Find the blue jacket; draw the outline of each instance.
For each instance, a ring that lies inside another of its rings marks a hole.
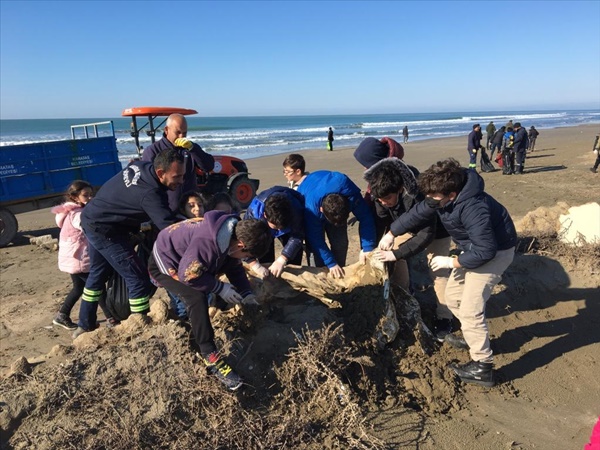
[[[168,192],[169,202],[172,211],[177,211],[182,194],[192,191],[198,190],[195,168],[197,166],[207,173],[213,170],[214,166],[214,160],[213,156],[203,151],[199,145],[194,143],[192,149],[188,151],[184,151],[185,163],[185,168],[184,183],[177,190]],[[157,155],[161,152],[176,147],[165,137],[145,148],[142,157],[143,161],[152,162]]]
[[[345,175],[339,172],[323,171],[317,171],[308,175],[298,188],[298,192],[304,195],[305,201],[305,208],[304,213],[306,238],[314,253],[318,252],[329,269],[337,264],[332,253],[326,244],[323,231],[323,224],[326,220],[320,209],[324,197],[330,194],[340,194],[348,199],[351,211],[359,221],[359,233],[362,251],[369,252],[377,246],[374,218],[358,187]]]
[[[207,212],[203,218],[195,218],[173,224],[159,233],[153,248],[153,255],[160,272],[173,278],[182,283],[204,292],[220,292],[224,284],[216,278],[223,272],[243,298],[252,291],[244,269],[239,259],[230,257],[228,251],[234,229],[239,220],[238,216],[215,210]]]
[[[110,236],[123,233],[139,231],[141,223],[151,221],[160,229],[166,228],[177,220],[169,206],[167,194],[168,188],[160,182],[152,163],[138,161],[133,163],[107,181],[83,210],[81,217],[83,229],[92,230]]]
[[[458,247],[463,251],[458,258],[461,265],[467,269],[474,269],[481,266],[494,258],[498,250],[506,250],[515,246],[517,242],[517,236],[513,221],[505,207],[484,191],[484,180],[473,170],[464,169],[467,174],[467,180],[465,185],[458,194],[456,199],[440,209],[431,208],[424,201],[418,204],[391,225],[391,233],[397,236],[426,223],[437,211],[442,223]]]
[[[283,248],[282,253],[288,260],[293,259],[302,250],[304,237],[304,197],[298,191],[285,187],[279,186],[275,186],[260,193],[253,199],[246,212],[244,218],[253,218],[268,222],[264,217],[264,209],[266,200],[272,195],[277,194],[282,194],[289,200],[292,206],[292,211],[291,226],[282,230],[271,230],[273,238],[280,238],[285,235],[289,235],[287,242]]]

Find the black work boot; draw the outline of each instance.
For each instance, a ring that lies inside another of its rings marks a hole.
[[[493,387],[495,384],[493,369],[493,363],[471,361],[463,365],[451,364],[450,367],[460,378],[463,382],[477,384],[486,387]]]
[[[467,350],[470,348],[469,347],[464,338],[455,334],[450,333],[445,336],[445,337],[444,341],[453,347],[459,349]]]
[[[446,336],[452,332],[452,319],[437,319],[434,324],[434,335],[437,341],[441,343],[445,341]]]

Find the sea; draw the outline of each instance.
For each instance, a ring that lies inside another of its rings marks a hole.
[[[334,131],[334,147],[356,147],[366,137],[391,137],[402,143],[402,128],[407,125],[409,132],[409,142],[468,135],[474,123],[480,123],[484,132],[487,125],[491,120],[498,128],[511,119],[527,129],[532,125],[541,131],[549,128],[578,126],[585,124],[600,124],[600,110],[553,110],[543,111],[459,112],[341,115],[263,116],[239,117],[210,117],[188,116],[188,138],[197,143],[206,151],[215,155],[222,154],[244,159],[309,150],[326,150],[328,128],[332,127]],[[0,120],[0,146],[71,139],[71,126],[102,122],[109,122],[95,127],[75,127],[75,138],[85,137],[85,129],[91,136],[96,129],[99,136],[111,135],[114,128],[120,160],[125,163],[138,155],[134,139],[131,135],[130,117],[116,118]],[[140,143],[143,148],[151,143],[151,139],[143,131],[140,135]],[[147,124],[147,119],[138,118],[138,126]],[[157,127],[164,118],[157,118],[154,123]]]

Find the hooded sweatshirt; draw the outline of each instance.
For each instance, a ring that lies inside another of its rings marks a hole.
[[[235,227],[239,220],[238,216],[221,211],[214,210],[206,213],[203,218],[195,218],[176,223],[166,228],[159,233],[153,248],[153,256],[160,272],[171,277],[180,282],[206,293],[212,292],[219,293],[223,287],[223,283],[217,279],[218,275],[225,274],[234,287],[243,297],[251,292],[250,284],[240,260],[229,256],[228,251]]]

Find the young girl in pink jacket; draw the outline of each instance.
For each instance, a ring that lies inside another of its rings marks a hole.
[[[85,181],[77,180],[71,183],[65,195],[66,202],[51,209],[52,213],[56,214],[55,220],[60,229],[58,264],[60,270],[70,274],[73,284],[72,289],[63,302],[52,323],[69,330],[77,330],[77,325],[71,321],[70,316],[71,310],[82,294],[89,271],[90,265],[88,249],[88,242],[81,228],[81,213],[84,207],[92,197],[93,189],[91,185]],[[112,318],[102,301],[100,305],[104,312],[109,326],[116,324],[116,320]]]

